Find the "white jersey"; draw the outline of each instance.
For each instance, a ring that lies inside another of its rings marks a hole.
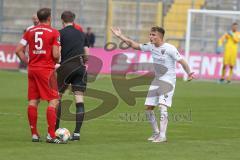
[[[147,51],[151,52],[153,60],[154,66],[155,76],[157,79],[169,82],[175,86],[176,78],[176,71],[175,73],[176,67],[176,61],[178,61],[182,59],[182,57],[179,53],[175,46],[172,45],[168,43],[165,43],[159,47],[155,47],[155,45],[150,43],[146,43],[148,44],[140,44],[140,49],[143,51]]]

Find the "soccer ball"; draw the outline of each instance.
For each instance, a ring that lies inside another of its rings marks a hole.
[[[56,137],[60,138],[62,141],[67,142],[68,141],[70,137],[70,133],[68,129],[64,128],[58,128],[55,132]]]

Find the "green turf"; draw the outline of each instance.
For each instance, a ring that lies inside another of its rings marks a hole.
[[[240,108],[239,102],[240,94],[240,84],[221,85],[211,82],[196,82],[188,83],[178,80],[173,105],[169,111],[170,121],[168,131],[168,143],[164,144],[152,144],[146,140],[151,133],[150,125],[144,120],[144,115],[143,108],[144,98],[138,98],[137,103],[134,107],[130,107],[120,99],[118,107],[111,112],[103,116],[85,123],[82,129],[82,136],[80,142],[71,142],[66,145],[60,145],[48,144],[44,142],[40,143],[32,143],[29,130],[26,113],[27,103],[26,99],[27,91],[27,75],[15,72],[0,71],[0,141],[0,159],[3,160],[67,160],[77,159],[84,160],[125,160],[129,159],[133,160],[137,159],[144,160],[238,160],[240,156],[240,120],[239,122]],[[112,86],[109,76],[101,76],[98,80],[93,83],[89,84],[89,87],[110,92],[116,96],[117,95]],[[41,103],[39,111],[39,115],[38,126],[43,138],[46,134],[46,124],[45,115],[46,103]],[[92,98],[86,98],[86,107],[89,111],[101,102]],[[74,126],[74,122],[63,122],[62,126],[72,130]],[[71,96],[65,96],[65,99],[71,99]],[[140,117],[136,118],[137,113]],[[147,86],[142,87],[147,89]]]

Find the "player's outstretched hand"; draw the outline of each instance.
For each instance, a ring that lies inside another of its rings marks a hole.
[[[122,34],[121,30],[119,29],[121,28],[115,27],[111,27],[111,30],[114,35],[118,37],[120,37]]]
[[[195,79],[194,72],[191,72],[188,76],[187,82],[188,81],[193,81],[191,80]]]

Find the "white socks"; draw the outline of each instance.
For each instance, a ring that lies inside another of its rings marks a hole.
[[[168,116],[167,107],[162,105],[160,105],[160,115],[161,113],[160,120],[160,137],[165,138],[166,136],[167,127],[168,123]]]
[[[155,114],[153,110],[146,110],[146,112],[145,112],[149,122],[151,123],[153,129],[153,133],[155,134],[159,134],[159,130],[157,120],[156,122]]]

